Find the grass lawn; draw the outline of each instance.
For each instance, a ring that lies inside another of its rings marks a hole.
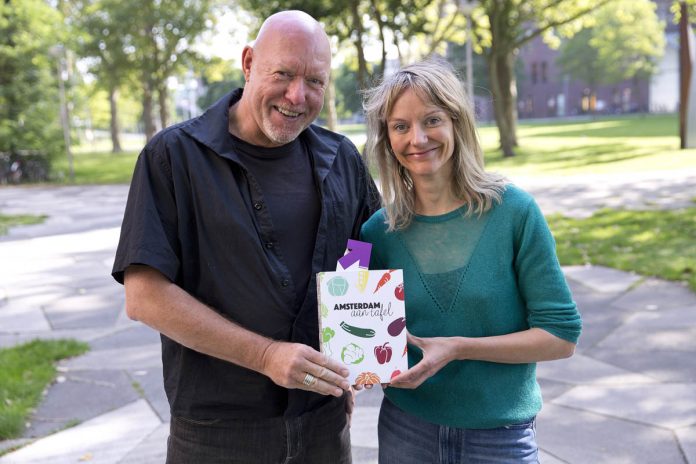
[[[678,115],[632,115],[620,117],[603,117],[592,120],[533,123],[521,123],[518,132],[519,146],[516,157],[504,158],[498,147],[498,133],[495,127],[482,127],[480,132],[488,169],[499,171],[513,178],[518,175],[531,176],[561,176],[594,173],[622,174],[628,172],[642,172],[663,170],[696,169],[696,149],[679,150]]]
[[[75,179],[75,184],[122,184],[130,182],[137,157],[139,151],[127,151],[116,154],[106,151],[79,151],[73,155]],[[69,183],[69,171],[67,158],[59,158],[52,163],[52,177],[63,183]]]
[[[498,148],[498,135],[496,126],[481,126],[480,133],[488,169],[499,171],[513,178],[517,176],[562,176],[591,173],[616,173],[684,169],[696,169],[696,149],[680,150],[679,145],[677,115],[657,115],[605,116],[584,120],[549,120],[541,122],[521,122],[518,129],[519,148],[514,158],[504,158]],[[126,146],[130,150],[120,154],[110,154],[106,143],[75,147],[74,154],[75,184],[129,183],[142,140],[133,137]],[[365,126],[360,124],[339,126],[339,131],[351,138],[361,150],[365,142]],[[66,158],[62,157],[53,162],[53,173],[58,182],[67,182],[68,164]]]
[[[59,360],[81,354],[88,350],[88,344],[71,340],[35,340],[25,344],[9,348],[0,349],[0,417],[0,440],[19,437],[23,430],[28,416],[40,401],[44,389],[54,380],[56,373],[54,363]]]
[[[0,214],[0,235],[4,235],[7,234],[9,228],[14,226],[36,224],[43,222],[46,218],[46,216],[20,215],[6,215]]]
[[[648,211],[600,210],[590,217],[585,219],[567,218],[560,215],[549,215],[547,219],[556,240],[559,259],[563,265],[598,264],[647,276],[653,276],[686,283],[696,292],[696,207],[670,211]]]

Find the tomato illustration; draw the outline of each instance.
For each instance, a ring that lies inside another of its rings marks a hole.
[[[395,288],[394,293],[396,298],[401,301],[404,301],[404,287],[403,283],[401,283]]]

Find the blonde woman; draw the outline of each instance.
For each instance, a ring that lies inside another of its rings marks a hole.
[[[410,369],[394,378],[386,391],[379,418],[379,463],[538,463],[535,418],[541,407],[541,396],[535,373],[536,362],[571,357],[581,330],[581,319],[557,260],[553,238],[534,199],[499,175],[485,171],[471,104],[452,68],[446,62],[431,61],[405,66],[366,94],[365,108],[368,120],[367,155],[378,164],[385,206],[362,226],[362,239],[373,244],[373,265],[377,268],[404,268]]]

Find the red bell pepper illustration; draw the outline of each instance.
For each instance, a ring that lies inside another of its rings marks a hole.
[[[374,294],[391,279],[391,272],[395,271],[393,270],[387,270],[389,271],[385,272],[378,282],[378,283],[373,293]]]
[[[386,343],[380,346],[375,346],[374,353],[379,364],[383,364],[387,363],[391,360],[392,354],[392,347],[388,346],[389,342],[384,342]]]

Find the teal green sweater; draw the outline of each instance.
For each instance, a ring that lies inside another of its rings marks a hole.
[[[378,211],[363,226],[361,239],[373,244],[371,269],[403,268],[407,326],[412,334],[422,337],[439,336],[481,337],[506,334],[537,327],[565,340],[576,343],[581,331],[581,319],[557,260],[554,241],[542,214],[532,196],[512,185],[508,185],[501,201],[481,216],[474,214],[465,218],[466,207],[441,216],[417,216],[406,230],[387,233],[383,209]],[[415,390],[388,388],[384,392],[392,402],[405,411],[433,423],[464,428],[493,428],[529,420],[537,414],[542,404],[540,388],[536,380],[536,364],[510,364],[466,360],[451,362]],[[409,364],[414,365],[422,357],[418,349],[409,345]]]

